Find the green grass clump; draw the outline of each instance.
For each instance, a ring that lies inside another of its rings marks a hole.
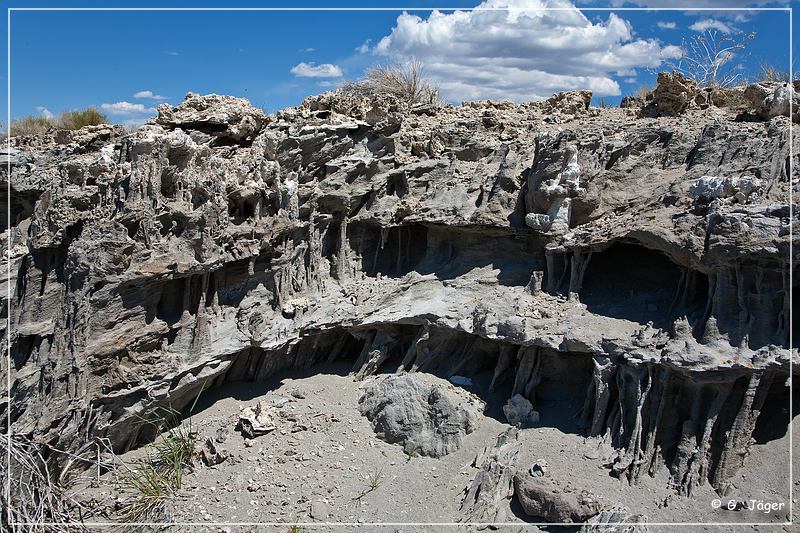
[[[107,117],[100,111],[93,107],[89,107],[83,110],[67,111],[59,116],[57,123],[60,129],[74,130],[79,129],[85,126],[104,124],[108,123]]]
[[[140,418],[144,424],[152,426],[157,434],[169,428],[162,436],[147,449],[147,459],[139,462],[138,468],[130,468],[123,475],[121,481],[123,488],[133,493],[133,497],[127,501],[122,510],[122,518],[128,522],[135,522],[156,519],[164,513],[166,501],[181,489],[184,470],[193,466],[197,453],[196,448],[197,444],[196,435],[192,428],[191,419],[184,422],[179,412],[169,407],[156,407],[148,416]]]

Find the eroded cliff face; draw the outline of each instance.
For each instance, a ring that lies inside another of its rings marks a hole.
[[[160,106],[158,119],[134,132],[101,125],[38,139],[16,139],[10,158],[11,227],[3,234],[11,249],[1,268],[11,268],[10,298],[11,394],[12,431],[73,451],[99,436],[108,437],[119,452],[152,439],[135,423],[137,415],[159,403],[185,408],[201,390],[232,380],[259,380],[287,369],[340,358],[352,358],[355,379],[380,371],[424,371],[446,376],[493,371],[492,388],[531,399],[546,425],[577,415],[582,432],[604,437],[617,451],[607,466],[631,481],[666,466],[676,489],[689,494],[698,483],[709,482],[723,494],[755,435],[789,423],[781,410],[788,402],[790,316],[789,229],[798,219],[789,219],[789,118],[779,116],[763,122],[738,121],[727,108],[690,109],[677,117],[638,118],[634,109],[590,110],[583,95],[524,105],[481,102],[457,106],[409,108],[399,102],[358,100],[328,92],[271,117],[232,97],[189,95],[179,107]],[[584,404],[580,413],[564,413],[559,404],[569,396]]]

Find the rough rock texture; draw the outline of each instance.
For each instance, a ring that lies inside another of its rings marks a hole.
[[[789,118],[778,116],[762,122],[739,122],[731,110],[690,108],[677,81],[669,109],[684,111],[679,117],[636,118],[617,108],[561,117],[556,125],[542,104],[478,103],[413,110],[390,99],[354,99],[332,93],[310,98],[302,106],[264,117],[243,100],[192,95],[177,108],[161,107],[156,122],[128,134],[119,128],[81,129],[56,142],[55,136],[13,139],[1,180],[11,197],[11,228],[4,228],[2,269],[13,274],[0,291],[10,324],[12,402],[0,404],[2,425],[10,413],[13,431],[71,451],[100,435],[121,452],[154,438],[134,422],[140,414],[157,405],[188,406],[200,390],[228,381],[253,380],[332,359],[352,359],[356,378],[394,370],[466,376],[488,369],[495,394],[527,397],[545,425],[558,422],[565,396],[584,406],[579,415],[586,435],[601,436],[617,451],[607,467],[630,483],[666,468],[675,490],[688,494],[700,483],[710,483],[724,494],[755,439],[766,439],[786,428],[790,349],[789,301],[800,276],[789,277],[789,225],[799,228],[787,205],[789,189],[796,186],[798,160],[788,161]],[[688,190],[705,175],[727,179],[756,178],[762,186],[742,201],[735,196],[691,197]]]
[[[642,515],[633,515],[626,507],[617,505],[602,511],[594,517],[580,529],[580,533],[646,533],[650,530],[647,526],[647,518]]]
[[[567,492],[551,479],[530,476],[526,473],[520,473],[514,476],[514,492],[526,514],[533,517],[544,518],[547,522],[562,523],[582,523],[600,512],[600,504],[596,497],[587,492]]]
[[[660,72],[657,78],[657,85],[647,106],[643,107],[640,115],[650,117],[677,116],[696,104],[696,97],[700,94],[700,88],[696,81],[678,72]]]
[[[790,113],[790,106],[793,111],[792,117],[794,122],[800,121],[800,97],[793,86],[787,83],[775,83],[763,82],[748,86],[744,93],[744,97],[750,104],[757,115],[764,119],[768,119],[778,116],[784,116],[788,117]]]
[[[579,115],[586,114],[589,108],[592,97],[592,91],[571,91],[557,93],[543,102],[543,107],[546,112],[557,112],[569,115]]]
[[[381,439],[390,443],[399,443],[409,455],[421,455],[439,457],[455,451],[461,446],[462,438],[477,427],[485,405],[479,398],[438,378],[421,374],[404,374],[388,376],[365,384],[359,403],[361,413],[371,421],[374,430]]]
[[[266,119],[263,111],[254,107],[246,100],[223,95],[210,95],[202,96],[195,93],[188,93],[183,102],[174,108],[168,104],[160,105],[155,123],[169,130],[180,128],[188,131],[191,138],[199,142],[213,140],[213,144],[249,141],[260,131]],[[182,139],[175,142],[183,142]]]
[[[461,522],[493,524],[506,522],[504,501],[513,497],[514,493],[513,481],[516,465],[520,452],[519,431],[515,428],[510,428],[498,436],[494,446],[485,448],[473,461],[472,466],[480,468],[478,472],[470,484],[465,490],[465,494],[460,507],[461,517]]]

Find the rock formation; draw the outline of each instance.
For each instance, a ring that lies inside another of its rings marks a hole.
[[[402,444],[405,452],[411,456],[422,455],[433,457],[440,457],[457,450],[461,445],[462,438],[476,429],[485,406],[479,398],[438,378],[421,374],[394,375],[365,384],[359,403],[361,413],[371,421],[376,434],[386,442]]]
[[[133,421],[153,406],[187,407],[199,392],[227,381],[253,380],[335,359],[352,359],[357,379],[382,371],[430,372],[445,377],[492,372],[491,389],[530,400],[542,424],[552,423],[565,396],[583,405],[579,418],[586,435],[602,437],[617,451],[608,468],[631,482],[666,467],[675,489],[687,494],[706,481],[724,495],[755,437],[767,438],[774,429],[761,423],[788,402],[790,347],[790,300],[799,276],[790,277],[789,229],[800,227],[788,204],[789,188],[796,187],[798,160],[789,161],[789,118],[769,112],[762,122],[736,121],[734,111],[690,107],[690,83],[677,80],[654,97],[660,118],[637,118],[623,109],[585,110],[581,94],[530,104],[484,102],[411,108],[390,98],[354,98],[334,92],[307,99],[301,106],[267,116],[238,98],[189,94],[179,106],[160,105],[155,121],[131,133],[105,125],[36,138],[14,138],[0,173],[12,207],[2,268],[13,274],[0,294],[12,328],[3,331],[11,345],[11,403],[0,404],[2,425],[10,413],[12,431],[65,450],[76,450],[96,437],[106,437],[120,453],[153,438]]]

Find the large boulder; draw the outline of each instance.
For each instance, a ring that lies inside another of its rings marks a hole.
[[[785,83],[772,83],[765,82],[753,84],[748,86],[744,93],[745,98],[758,116],[766,120],[770,119],[777,116],[789,116],[790,110],[790,103],[791,101],[794,112],[792,119],[797,123],[800,119],[800,98],[792,85]]]
[[[525,473],[518,473],[514,478],[515,493],[523,510],[528,516],[542,518],[553,523],[583,523],[600,512],[600,504],[596,497],[585,491],[579,492],[569,492],[548,477],[533,477]]]
[[[669,73],[660,72],[657,79],[657,85],[647,106],[642,109],[641,116],[651,117],[668,116],[676,116],[682,113],[695,104],[695,100],[700,92],[699,86],[695,80],[678,72]]]
[[[361,413],[369,419],[378,437],[387,442],[401,444],[408,454],[440,457],[457,450],[461,445],[463,437],[476,429],[485,408],[484,402],[474,395],[441,379],[426,374],[402,374],[377,379],[363,385],[363,392],[359,402]]]
[[[180,128],[187,131],[199,131],[214,139],[226,139],[237,142],[252,138],[260,131],[266,120],[263,111],[255,107],[246,99],[217,94],[201,95],[189,92],[183,102],[174,107],[168,104],[163,104],[158,107],[158,116],[155,120],[156,123],[168,129]]]
[[[581,115],[587,113],[592,97],[592,91],[585,90],[581,91],[573,91],[556,93],[544,102],[543,106],[544,112],[558,112],[567,115]]]

